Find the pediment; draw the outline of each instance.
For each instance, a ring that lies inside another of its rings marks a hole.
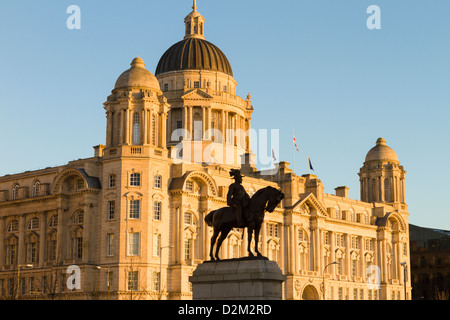
[[[291,210],[299,209],[309,214],[310,214],[311,210],[308,208],[314,208],[318,212],[320,216],[328,216],[328,212],[326,210],[316,197],[315,197],[313,193],[310,193],[301,199],[290,208]]]
[[[182,99],[185,100],[209,100],[213,99],[213,96],[210,95],[200,89],[195,89],[182,96]]]

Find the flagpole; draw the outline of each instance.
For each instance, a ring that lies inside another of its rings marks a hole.
[[[293,138],[292,142],[293,156],[293,171],[295,174],[295,152],[294,139],[295,137],[294,132],[294,128],[293,131]]]

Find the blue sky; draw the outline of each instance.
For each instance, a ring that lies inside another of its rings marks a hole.
[[[279,159],[292,163],[292,129],[295,133],[300,150],[296,155],[296,174],[308,173],[307,160],[310,156],[316,173],[323,182],[327,193],[334,193],[334,187],[345,185],[350,188],[350,198],[359,199],[359,181],[357,173],[362,165],[366,154],[380,136],[396,151],[407,172],[406,197],[410,213],[410,223],[428,227],[450,229],[450,210],[446,200],[450,190],[449,146],[450,56],[450,2],[446,0],[423,1],[345,0],[292,0],[270,1],[265,0],[227,1],[198,0],[198,10],[206,19],[205,31],[207,40],[218,46],[228,57],[238,83],[237,94],[245,98],[250,91],[255,110],[252,124],[255,129],[280,129]],[[103,105],[118,76],[129,67],[131,60],[138,55],[144,59],[147,68],[153,72],[164,51],[184,36],[184,18],[191,10],[192,0],[95,1],[75,0],[44,1],[2,0],[0,7],[0,176],[64,164],[72,160],[93,156],[93,146],[105,143],[105,116]],[[70,30],[66,27],[67,7],[74,4],[81,8],[81,30]],[[377,4],[381,10],[381,30],[370,30],[366,27],[367,7]]]

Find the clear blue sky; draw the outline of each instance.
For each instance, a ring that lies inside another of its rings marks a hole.
[[[357,174],[368,151],[379,137],[384,137],[395,151],[407,171],[406,196],[410,212],[410,222],[421,226],[450,229],[450,207],[446,199],[450,193],[450,131],[449,127],[450,75],[450,0],[396,0],[312,0],[308,1],[290,0],[270,1],[264,0],[226,1],[198,0],[198,10],[206,19],[206,39],[220,47],[230,60],[238,86],[237,93],[244,98],[250,91],[254,108],[253,127],[260,129],[280,129],[280,159],[292,162],[292,132],[293,128],[301,151],[296,154],[296,174],[308,173],[307,158],[311,157],[315,172],[324,183],[326,192],[333,193],[335,187],[343,185],[350,187],[350,197],[359,200],[359,179]],[[103,105],[118,76],[127,69],[133,57],[140,55],[153,73],[164,51],[184,36],[184,18],[191,10],[192,0],[95,1],[77,0],[40,1],[4,0],[0,2],[0,176],[64,164],[72,160],[93,156],[92,146],[105,143],[105,116]],[[73,3],[81,8],[81,30],[68,30],[66,8]],[[374,4],[381,8],[381,30],[369,30],[366,25],[368,6]]]

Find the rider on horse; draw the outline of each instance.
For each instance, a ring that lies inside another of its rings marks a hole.
[[[245,226],[243,219],[243,215],[248,205],[250,200],[249,196],[242,185],[242,176],[239,170],[235,169],[231,169],[230,174],[236,181],[229,186],[229,190],[227,196],[227,205],[234,209],[236,215],[237,223],[240,228]]]

